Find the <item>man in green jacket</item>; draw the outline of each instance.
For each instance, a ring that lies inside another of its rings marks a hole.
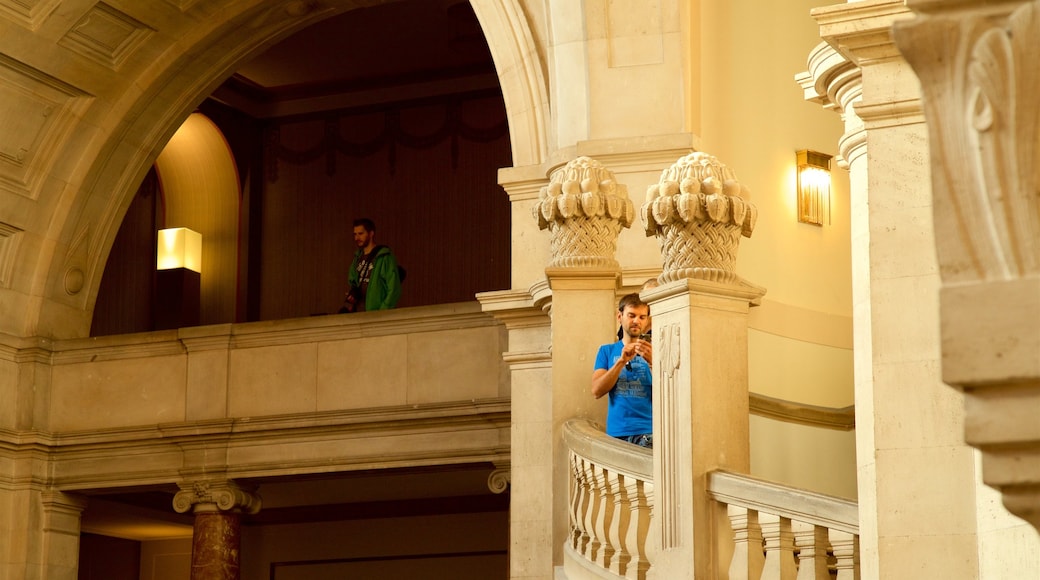
[[[357,248],[348,275],[349,287],[343,307],[339,312],[353,312],[391,309],[395,307],[401,295],[401,283],[397,262],[389,247],[375,244],[375,226],[373,220],[366,218],[360,218],[353,221],[353,238]]]

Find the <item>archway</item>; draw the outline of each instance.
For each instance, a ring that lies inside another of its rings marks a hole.
[[[74,134],[67,142],[69,147],[78,147],[75,157],[83,160],[70,178],[72,194],[58,218],[50,222],[47,238],[54,240],[54,252],[38,256],[38,268],[47,270],[39,311],[29,313],[18,332],[57,337],[86,335],[104,264],[123,217],[137,187],[169,138],[203,98],[239,65],[279,39],[309,25],[344,11],[345,7],[313,9],[298,2],[278,10],[255,4],[247,7],[225,1],[221,20],[177,24],[184,29],[171,29],[142,41],[155,43],[154,51],[174,37],[174,45],[164,47],[169,58],[137,76],[114,77],[112,91],[123,95],[106,114],[117,121],[102,124],[101,138],[91,141],[99,146],[82,151],[82,141]],[[547,95],[543,71],[520,7],[514,3],[504,4],[480,1],[473,3],[498,69],[509,121],[515,165],[541,162],[545,155]],[[75,126],[73,133],[97,133],[98,127],[84,121]],[[53,154],[73,156],[71,150],[58,149]],[[71,286],[67,280],[80,278],[84,281]]]

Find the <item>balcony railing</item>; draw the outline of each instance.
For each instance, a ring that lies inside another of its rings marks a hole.
[[[851,580],[858,578],[858,528],[857,505],[852,501],[718,470],[709,476],[708,492],[713,500],[726,506],[729,522],[716,527],[729,531],[715,541],[720,570],[728,570],[728,580],[822,580],[826,579]],[[654,513],[652,452],[606,436],[599,427],[587,421],[575,419],[565,424],[564,437],[570,451],[570,534],[565,548],[567,575],[571,580],[614,578],[645,579],[654,562],[654,544],[650,523]]]
[[[565,549],[571,562],[604,569],[620,578],[645,579],[651,563],[648,538],[653,501],[653,451],[606,436],[599,428],[585,420],[571,420],[565,424],[564,437],[570,451],[570,535]]]

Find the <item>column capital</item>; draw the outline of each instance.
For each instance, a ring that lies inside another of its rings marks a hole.
[[[178,484],[181,489],[174,497],[173,502],[174,509],[179,513],[185,513],[194,508],[195,511],[232,511],[253,514],[257,513],[261,507],[261,499],[254,486],[243,486],[231,480],[198,480],[193,482]]]
[[[505,464],[501,466],[496,465],[496,469],[489,474],[488,481],[488,486],[489,490],[496,494],[500,494],[504,492],[508,489],[511,482],[511,470],[509,464]]]

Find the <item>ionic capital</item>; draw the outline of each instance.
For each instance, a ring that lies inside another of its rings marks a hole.
[[[194,508],[196,512],[202,509],[211,511],[218,510],[255,514],[261,509],[261,498],[256,492],[255,487],[247,487],[230,480],[215,480],[213,481],[197,481],[180,485],[181,489],[174,497],[173,502],[174,509],[179,513],[185,513]]]

